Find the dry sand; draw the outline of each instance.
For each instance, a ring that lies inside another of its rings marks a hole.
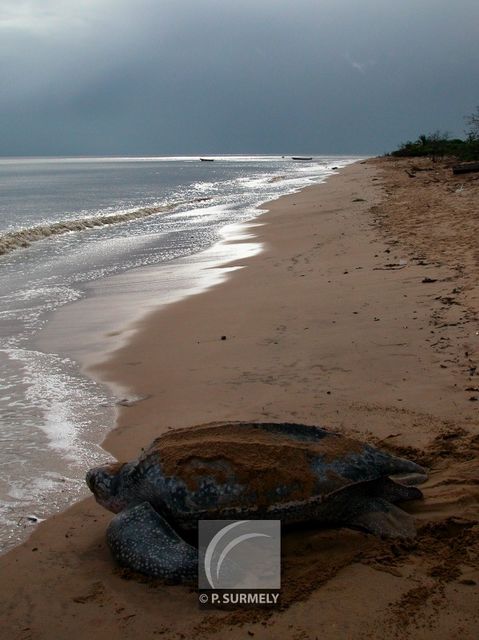
[[[268,205],[257,232],[266,249],[223,284],[157,312],[142,322],[131,342],[95,371],[95,375],[128,388],[130,396],[145,398],[121,408],[116,429],[107,438],[105,447],[120,459],[132,458],[164,430],[219,420],[301,421],[329,427],[373,442],[431,467],[430,479],[424,487],[425,500],[408,508],[417,517],[419,536],[412,544],[391,543],[349,530],[305,530],[284,537],[283,610],[272,613],[199,612],[194,590],[139,580],[116,569],[103,539],[110,516],[89,498],[41,525],[26,543],[0,559],[2,637],[31,639],[180,638],[319,638],[323,640],[349,638],[476,639],[479,635],[479,434],[477,419],[479,393],[478,360],[478,175],[453,178],[449,169],[426,163],[385,159],[358,163],[341,171],[339,176]]]

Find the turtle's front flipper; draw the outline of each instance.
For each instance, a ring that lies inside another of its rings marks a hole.
[[[113,555],[121,566],[129,568],[149,576],[160,578],[171,583],[189,582],[197,576],[197,550],[182,539],[166,521],[147,501],[120,512],[111,522],[107,531],[107,542]]]
[[[354,509],[355,513],[347,522],[348,526],[362,529],[381,537],[400,538],[414,538],[416,535],[416,529],[412,516],[384,499],[375,497],[365,497],[363,500],[356,504]]]

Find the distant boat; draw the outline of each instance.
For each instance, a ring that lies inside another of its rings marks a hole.
[[[200,161],[205,162],[212,162],[215,160],[211,158],[205,158],[201,157],[200,160]]]
[[[292,159],[295,160],[304,161],[308,161],[312,160],[312,157],[305,157],[297,156],[293,156]]]

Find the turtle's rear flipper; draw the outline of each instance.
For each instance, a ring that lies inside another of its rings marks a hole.
[[[113,555],[120,565],[150,576],[162,579],[170,583],[189,582],[197,576],[197,550],[182,539],[166,521],[147,501],[121,512],[112,520],[107,530],[107,542]]]
[[[413,518],[409,514],[385,500],[381,498],[365,498],[362,505],[363,509],[348,521],[348,525],[355,528],[359,528],[373,534],[381,537],[398,538],[414,538],[416,535],[416,529]]]

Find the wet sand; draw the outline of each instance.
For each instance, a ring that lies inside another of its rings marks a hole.
[[[3,635],[14,638],[221,638],[364,638],[477,638],[479,634],[479,495],[478,358],[479,303],[477,241],[479,180],[473,175],[453,178],[449,169],[419,163],[382,159],[353,164],[325,182],[269,204],[255,233],[266,248],[220,285],[154,313],[141,322],[127,344],[93,372],[96,377],[122,386],[134,401],[120,408],[117,427],[107,438],[104,446],[120,460],[130,458],[164,430],[219,420],[297,421],[317,424],[368,440],[430,467],[431,475],[424,487],[425,500],[406,507],[417,517],[419,536],[413,543],[394,543],[344,529],[298,531],[283,538],[283,610],[276,612],[199,612],[193,589],[166,586],[126,574],[114,567],[103,538],[110,515],[88,499],[42,524],[25,544],[0,559],[2,576],[0,594]]]

